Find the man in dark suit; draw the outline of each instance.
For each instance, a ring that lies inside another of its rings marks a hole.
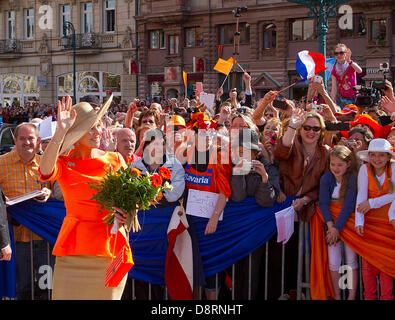
[[[10,238],[8,226],[8,222],[5,201],[5,197],[0,187],[0,194],[1,192],[0,199],[0,260],[10,261],[12,252],[11,247]]]

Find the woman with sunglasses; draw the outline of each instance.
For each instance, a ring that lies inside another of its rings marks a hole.
[[[280,185],[282,190],[286,196],[297,197],[292,204],[300,219],[308,222],[315,213],[315,203],[318,199],[320,178],[327,170],[327,162],[330,148],[323,143],[325,128],[324,120],[322,116],[314,112],[306,112],[301,109],[294,109],[293,113],[286,131],[276,142],[273,155],[279,162]],[[286,264],[286,271],[285,287],[287,290],[296,289],[297,262],[298,260],[298,233],[296,232],[290,239],[285,249],[286,261],[293,261],[294,263]],[[281,245],[271,241],[270,245],[281,257]],[[277,274],[278,278],[282,274]]]
[[[340,44],[335,45],[334,54],[336,58],[336,62],[333,68],[331,73],[332,85],[332,90],[331,94],[332,100],[336,102],[336,104],[342,108],[346,105],[355,103],[354,98],[355,91],[353,89],[354,86],[357,85],[357,72],[358,74],[362,73],[362,69],[358,64],[351,60],[351,50],[344,44]]]

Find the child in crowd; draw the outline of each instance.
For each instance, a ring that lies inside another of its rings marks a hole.
[[[357,180],[356,175],[357,169],[357,163],[353,152],[348,148],[341,145],[337,145],[330,151],[329,158],[329,169],[321,178],[320,182],[319,207],[324,218],[324,226],[327,230],[326,235],[330,273],[336,301],[341,299],[339,283],[340,277],[339,271],[342,261],[342,252],[343,246],[345,253],[346,263],[352,270],[352,282],[349,291],[348,300],[355,300],[358,277],[358,263],[356,253],[344,242],[340,239],[342,231],[347,221],[354,210],[357,193]]]
[[[395,157],[395,152],[392,151],[390,143],[384,139],[375,139],[370,142],[368,150],[360,151],[357,155],[363,160],[368,162],[360,168],[358,176],[358,191],[355,216],[355,226],[357,234],[361,237],[361,242],[364,242],[365,247],[371,251],[377,250],[377,255],[373,252],[367,252],[366,259],[362,253],[362,273],[365,290],[364,295],[367,300],[373,300],[377,299],[377,287],[376,276],[380,278],[381,295],[380,299],[385,300],[393,300],[393,277],[390,264],[393,264],[386,259],[393,253],[395,234],[393,229],[389,222],[388,217],[391,211],[390,207],[395,200],[394,183],[395,185],[395,162],[391,162],[391,158]],[[380,252],[381,250],[386,250],[381,256]]]

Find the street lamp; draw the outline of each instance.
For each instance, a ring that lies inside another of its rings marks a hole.
[[[349,2],[349,0],[287,0],[290,2],[296,3],[309,8],[308,17],[316,19],[316,27],[318,39],[319,52],[323,54],[326,60],[326,36],[328,32],[328,18],[336,17],[337,13],[336,11],[336,7],[344,3]],[[322,74],[324,82],[326,88],[326,80],[325,71]]]
[[[69,40],[70,36],[67,36],[67,31],[70,30],[71,32],[71,44],[73,51],[73,104],[76,104],[76,38],[75,29],[72,23],[68,21],[64,21],[63,24],[63,37],[61,38],[61,42],[62,46],[67,47],[69,47]]]

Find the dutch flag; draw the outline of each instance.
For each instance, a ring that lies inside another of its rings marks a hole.
[[[313,76],[318,74],[326,70],[325,63],[325,58],[323,54],[317,53],[313,53],[307,50],[305,50],[298,53],[296,63],[296,71],[298,72],[302,79],[307,80],[311,79]]]

